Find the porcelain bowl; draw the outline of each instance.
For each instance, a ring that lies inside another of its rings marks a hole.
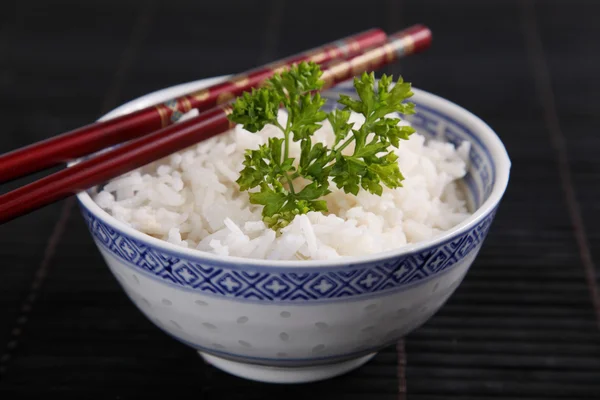
[[[234,375],[267,382],[294,383],[321,380],[345,373],[367,362],[381,349],[392,344],[427,321],[448,299],[460,284],[483,244],[509,180],[510,160],[501,141],[488,125],[468,111],[438,96],[416,89],[413,99],[418,112],[409,119],[421,134],[444,139],[458,145],[465,139],[472,143],[469,172],[463,183],[474,214],[464,222],[432,240],[376,255],[327,261],[269,261],[217,256],[190,249],[181,248],[137,231],[118,221],[95,204],[88,191],[80,193],[77,198],[93,239],[111,271],[137,308],[166,333],[197,351],[211,364]],[[107,119],[205,87],[223,78],[219,77],[180,85],[153,93],[123,105],[102,118]],[[351,83],[323,93],[334,104],[340,93],[353,94]]]

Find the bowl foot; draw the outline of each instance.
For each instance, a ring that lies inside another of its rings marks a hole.
[[[372,359],[377,353],[333,364],[303,367],[273,367],[237,362],[228,360],[204,353],[199,352],[205,361],[215,367],[230,374],[243,378],[251,380],[269,383],[290,384],[305,383],[323,380],[344,374],[363,365]]]

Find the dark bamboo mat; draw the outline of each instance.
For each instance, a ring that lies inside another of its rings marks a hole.
[[[307,1],[300,2],[258,1],[199,2],[181,1],[56,1],[4,2],[0,16],[0,117],[4,124],[0,138],[0,151],[6,151],[87,123],[119,104],[153,90],[194,79],[239,71],[377,25],[390,32],[421,21],[434,31],[434,45],[428,52],[387,67],[386,72],[401,73],[416,86],[439,94],[477,113],[496,130],[506,144],[514,165],[510,185],[486,244],[462,285],[444,308],[427,323],[396,346],[381,352],[372,362],[348,375],[322,383],[290,387],[259,384],[232,377],[205,365],[193,351],[165,336],[138,312],[117,285],[97,251],[73,202],[67,200],[0,227],[0,399],[39,398],[46,394],[81,399],[179,398],[187,393],[201,399],[276,399],[293,392],[313,398],[367,399],[600,399],[600,342],[597,269],[600,210],[598,111],[600,58],[600,3],[589,1],[477,1],[473,0]],[[318,18],[317,29],[306,26],[309,18]]]

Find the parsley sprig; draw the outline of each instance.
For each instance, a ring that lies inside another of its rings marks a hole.
[[[229,118],[251,132],[258,132],[268,125],[276,126],[283,134],[282,138],[272,137],[257,149],[246,151],[242,170],[237,181],[242,191],[259,188],[249,193],[250,203],[264,206],[262,212],[264,222],[273,229],[279,229],[290,223],[295,216],[313,211],[327,211],[327,203],[321,198],[330,193],[329,187],[332,182],[347,193],[358,194],[360,188],[377,195],[382,195],[384,185],[390,188],[398,188],[404,178],[399,169],[397,157],[389,146],[398,147],[401,139],[407,139],[415,131],[412,127],[399,125],[400,118],[388,116],[397,113],[406,115],[414,113],[414,104],[404,101],[412,96],[411,85],[400,78],[393,86],[392,76],[383,75],[376,86],[374,74],[365,73],[354,79],[354,86],[359,100],[341,94],[338,103],[345,107],[328,113],[322,110],[326,102],[319,94],[324,82],[320,79],[322,75],[319,65],[313,62],[303,62],[269,79],[263,87],[245,93],[233,102],[233,110]],[[328,147],[322,143],[312,143],[312,137],[326,118],[331,124],[335,137],[333,146]],[[299,160],[289,157],[290,141],[299,142],[301,151]],[[357,130],[349,120],[352,112],[361,113],[366,119]],[[281,104],[289,116],[284,127],[278,122],[277,114]],[[299,190],[298,178],[302,178],[303,189]],[[352,151],[342,152],[354,143]]]

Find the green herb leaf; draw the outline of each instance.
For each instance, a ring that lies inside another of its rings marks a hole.
[[[387,138],[394,147],[398,148],[400,139],[408,140],[411,134],[415,132],[415,129],[410,126],[402,126],[398,125],[401,119],[395,118],[385,118],[379,120],[372,125],[372,131],[378,136],[383,138]]]
[[[298,141],[310,137],[322,125],[318,124],[327,118],[327,114],[321,110],[326,101],[318,93],[315,95],[305,94],[299,97],[300,99],[291,116],[291,125],[290,130],[293,134],[294,141]]]
[[[245,129],[251,132],[257,132],[263,129],[266,124],[273,124],[277,122],[277,115],[281,98],[277,93],[266,88],[257,89],[253,89],[250,93],[246,92],[236,99],[233,105],[233,112],[229,115],[229,119],[239,124],[243,125]]]
[[[328,161],[326,157],[329,150],[321,143],[316,143],[313,147],[309,137],[301,142],[301,154],[298,171],[305,177],[314,180],[321,182],[325,182],[328,176],[325,169],[325,165]]]
[[[361,176],[364,176],[367,170],[366,165],[358,159],[354,158],[351,156],[345,156],[338,153],[336,161],[331,170],[331,176],[333,176],[333,180],[338,188],[342,188],[347,193],[351,193],[357,196],[361,180]]]
[[[399,169],[397,161],[398,158],[396,154],[390,152],[386,155],[378,159],[378,162],[374,163],[369,166],[369,170],[373,172],[388,188],[396,188],[401,186],[401,183],[404,178]]]
[[[363,104],[361,101],[355,100],[352,98],[346,95],[340,95],[340,97],[338,101],[339,104],[346,106],[346,109],[348,109],[354,112],[359,113],[367,112],[367,110],[363,110]]]
[[[319,90],[325,82],[320,79],[322,72],[319,65],[313,62],[301,62],[303,63],[293,65],[290,69],[279,74],[274,75],[268,82],[282,98],[293,96],[297,96],[303,93]]]
[[[303,188],[298,194],[297,192],[296,198],[302,200],[311,200],[319,198],[327,194],[331,193],[329,189],[328,184],[325,184],[317,182],[313,182]]]
[[[288,197],[286,193],[282,192],[277,192],[267,185],[264,182],[261,186],[261,191],[252,193],[249,194],[250,202],[253,204],[259,204],[264,206],[263,210],[262,212],[263,216],[272,216],[278,212],[286,203]]]
[[[353,123],[348,123],[351,114],[349,110],[333,110],[327,117],[327,118],[331,125],[335,135],[336,140],[334,146],[338,143],[343,140],[347,137],[349,132],[353,125]]]
[[[375,106],[376,102],[376,92],[374,92],[374,88],[375,80],[374,73],[367,74],[365,71],[360,78],[354,78],[354,85],[357,93],[362,102],[362,111],[359,111],[363,114],[366,115],[370,114]]]

